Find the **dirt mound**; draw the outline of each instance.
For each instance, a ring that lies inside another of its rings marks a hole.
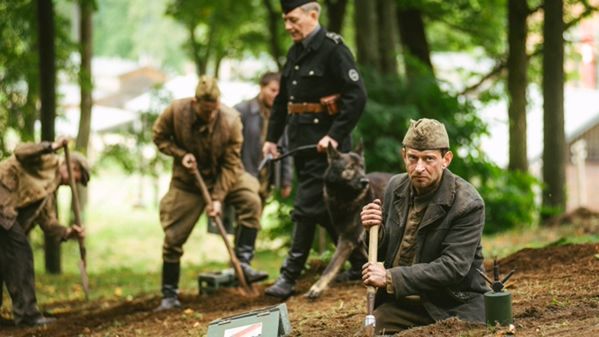
[[[599,212],[590,209],[585,207],[580,207],[573,210],[548,220],[546,224],[550,225],[555,226],[570,224],[577,226],[584,233],[591,234],[595,233],[599,233]]]
[[[531,249],[529,248],[521,250],[499,261],[502,271],[507,272],[508,270],[515,269],[519,272],[533,271],[536,273],[547,273],[548,275],[556,269],[571,268],[574,263],[581,267],[590,263],[594,263],[596,254],[599,253],[599,245],[565,245],[563,246],[550,246],[539,249]]]
[[[599,335],[599,260],[595,255],[599,253],[599,245],[571,245],[538,249],[525,249],[500,261],[502,273],[513,268],[517,269],[509,288],[513,296],[513,309],[517,336],[592,336]],[[55,312],[59,323],[43,328],[18,329],[6,326],[7,322],[0,322],[0,335],[20,337],[27,336],[190,336],[205,335],[209,323],[213,320],[277,304],[277,300],[263,296],[252,298],[243,297],[234,289],[223,289],[210,296],[197,296],[189,294],[182,295],[183,309],[169,312],[155,313],[151,310],[160,303],[158,296],[139,297],[131,301],[117,302],[75,303],[56,303],[46,307]],[[358,336],[365,314],[365,288],[358,283],[341,285],[335,284],[320,299],[312,301],[300,296],[294,296],[286,302],[292,327],[292,336],[316,336],[321,337]],[[450,319],[427,326],[407,330],[397,336],[501,336],[506,334],[506,328],[491,328],[455,319]],[[313,271],[307,273],[298,284],[298,295],[305,293],[317,278],[317,274]],[[259,286],[258,290],[262,293],[264,286]]]

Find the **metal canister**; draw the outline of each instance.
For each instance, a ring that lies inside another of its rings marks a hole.
[[[506,291],[498,291],[500,292],[490,291],[484,294],[485,310],[486,323],[493,326],[498,323],[503,326],[506,326],[513,323],[512,310],[512,297],[510,292]]]

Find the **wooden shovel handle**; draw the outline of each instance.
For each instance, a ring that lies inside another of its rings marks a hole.
[[[223,225],[220,217],[216,216],[211,218],[215,223],[227,249],[232,264],[241,286],[251,294],[252,290],[251,285],[247,281],[244,274],[239,261],[236,256],[228,239]],[[192,175],[194,176],[197,187],[199,188],[203,198],[207,205],[212,205],[212,198],[211,198],[206,185],[202,177],[199,172],[196,166],[195,168],[191,170]]]
[[[69,180],[69,184],[72,194],[72,205],[75,217],[75,224],[82,228],[80,205],[75,179],[73,173],[70,152],[67,144],[64,145],[65,159]],[[89,299],[89,281],[86,266],[87,268],[86,249],[84,239],[79,236],[78,242],[80,257],[79,269],[86,301]]]

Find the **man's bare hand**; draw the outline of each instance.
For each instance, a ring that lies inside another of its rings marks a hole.
[[[83,239],[85,236],[85,232],[84,228],[81,227],[76,225],[71,226],[73,227],[68,227],[65,236],[66,239]]]
[[[268,141],[264,143],[262,151],[265,158],[266,156],[270,154],[273,158],[277,158],[279,155],[278,149],[276,144],[275,143],[269,142]]]
[[[362,266],[362,278],[364,285],[369,286],[373,286],[379,288],[386,287],[386,270],[383,264],[379,262],[374,263],[368,262]]]
[[[375,199],[374,202],[368,204],[364,206],[360,214],[361,222],[363,226],[364,226],[366,230],[373,226],[381,225],[383,220],[382,209],[380,202],[380,199]]]
[[[317,151],[322,153],[326,152],[327,148],[328,148],[329,144],[331,144],[333,148],[337,149],[338,145],[338,142],[334,139],[327,135],[326,135],[318,142],[317,147]]]
[[[182,164],[186,169],[191,170],[196,168],[197,166],[196,160],[193,154],[189,153],[188,153],[184,155],[182,159]]]
[[[69,141],[69,138],[65,136],[59,136],[52,144],[52,150],[55,151],[59,150],[59,149],[64,147],[68,145]]]
[[[292,186],[282,186],[280,192],[281,196],[284,198],[288,198],[291,194],[292,190]]]
[[[222,205],[220,201],[212,201],[212,204],[207,207],[207,215],[210,217],[216,217],[221,215],[222,211]]]

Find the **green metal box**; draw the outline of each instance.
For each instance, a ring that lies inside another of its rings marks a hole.
[[[217,320],[211,322],[208,328],[207,337],[279,337],[288,336],[291,331],[286,304],[283,303],[278,305],[257,310],[246,313]]]
[[[200,295],[212,294],[217,290],[221,288],[231,287],[235,287],[237,285],[237,281],[235,273],[233,269],[229,268],[218,272],[206,272],[198,274],[198,287]]]

